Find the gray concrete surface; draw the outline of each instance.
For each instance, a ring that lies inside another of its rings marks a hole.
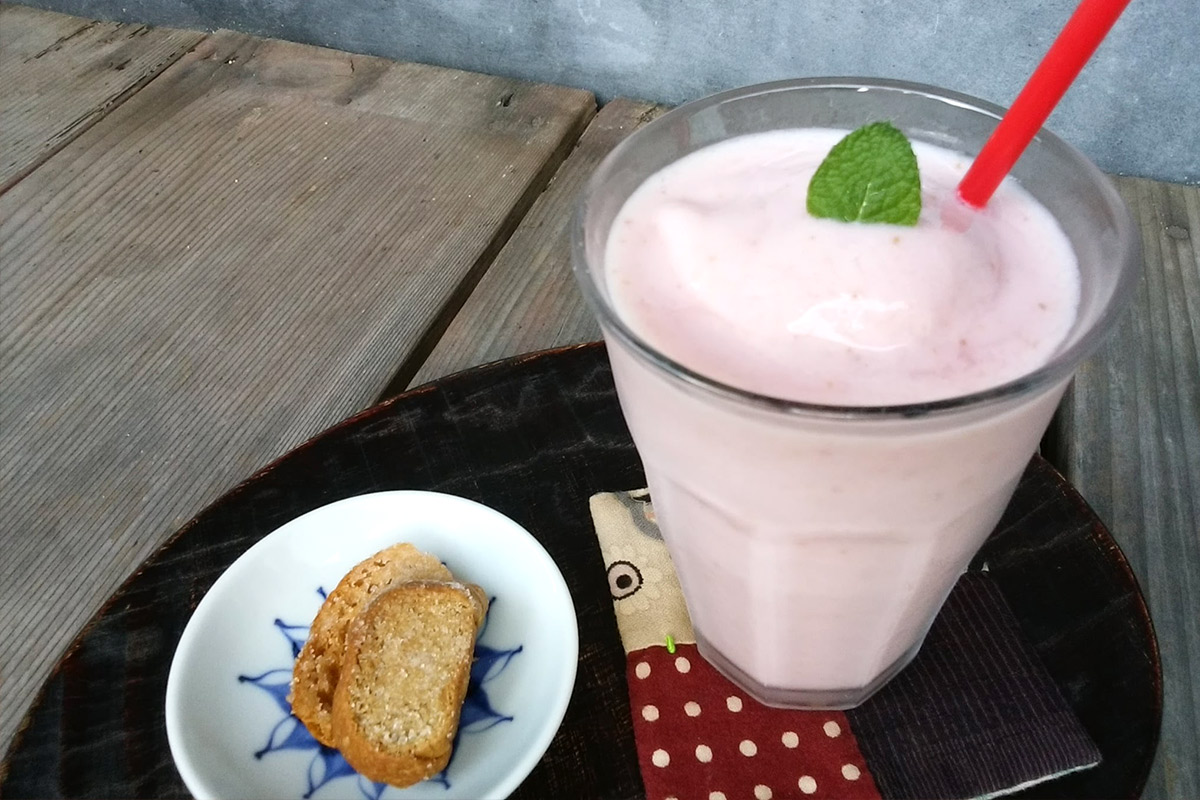
[[[873,75],[933,83],[1008,105],[1075,6],[1073,0],[616,0],[23,0],[25,4],[90,17],[207,29],[226,28],[346,50],[591,89],[603,101],[618,95],[674,104],[725,88],[784,77],[830,75]],[[1196,0],[1134,0],[1052,118],[1049,127],[1075,144],[1109,172],[1200,184],[1200,2]]]

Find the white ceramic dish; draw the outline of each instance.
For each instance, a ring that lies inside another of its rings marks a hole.
[[[562,575],[541,545],[521,526],[496,511],[464,498],[430,492],[394,491],[352,497],[312,511],[284,525],[250,548],[218,579],[196,609],[179,642],[169,673],[166,697],[166,724],[171,753],[186,785],[196,798],[438,798],[504,798],[525,778],[544,753],[561,722],[573,688],[578,655],[578,633],[573,605]],[[481,585],[493,600],[476,652],[476,662],[455,753],[448,768],[438,777],[403,790],[373,783],[354,773],[335,751],[320,747],[290,713],[285,697],[294,659],[324,596],[352,566],[380,549],[405,540],[443,560],[459,578]]]

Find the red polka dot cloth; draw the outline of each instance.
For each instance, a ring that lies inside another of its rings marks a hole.
[[[880,797],[844,714],[789,711],[767,707],[746,696],[705,661],[692,644],[676,646],[671,654],[666,646],[649,647],[629,653],[627,676],[641,771],[648,798],[757,798],[821,797],[854,800]]]
[[[767,707],[753,700],[700,656],[678,582],[655,521],[646,491],[597,494],[590,501],[627,662],[627,681],[640,769],[648,800],[782,800],[786,798],[978,798],[999,796],[1099,763],[1099,752],[1022,636],[1001,593],[985,572],[965,574],[942,609],[916,659],[870,700],[848,712],[797,711]]]

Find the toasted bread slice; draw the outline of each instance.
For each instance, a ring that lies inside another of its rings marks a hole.
[[[486,608],[480,601],[484,596],[479,587],[439,582],[408,582],[379,594],[350,625],[340,680],[334,693],[332,723],[334,744],[351,766],[370,780],[405,787],[435,775],[448,764],[468,683],[476,636]]]
[[[331,714],[334,691],[338,683],[344,652],[347,627],[369,601],[390,587],[407,582],[424,580],[453,581],[452,573],[437,559],[422,552],[411,544],[401,543],[382,550],[351,569],[327,597],[311,626],[309,637],[295,663],[289,699],[294,713],[320,743],[332,747]]]

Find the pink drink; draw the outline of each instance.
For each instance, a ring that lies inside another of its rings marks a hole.
[[[754,393],[803,402],[845,406],[893,405],[943,399],[997,386],[1041,366],[1063,339],[1075,317],[1079,274],[1068,241],[1049,213],[1010,181],[964,232],[940,218],[969,162],[959,155],[927,145],[917,146],[925,208],[917,228],[814,219],[804,211],[808,183],[819,162],[846,132],[810,129],[753,134],[698,150],[656,174],[631,196],[612,223],[605,268],[615,311],[652,347],[701,374]],[[841,427],[788,429],[750,418],[728,419],[706,404],[682,405],[630,362],[617,372],[630,426],[649,429],[668,415],[691,433],[643,455],[653,496],[680,572],[693,621],[707,642],[759,684],[825,691],[864,685],[910,654],[956,577],[997,521],[1060,396],[1058,389],[1038,403],[935,437],[888,436]]]
[[[745,89],[678,110],[676,127],[636,136],[602,165],[581,213],[575,264],[604,329],[621,405],[646,470],[649,487],[704,656],[769,704],[846,708],[862,701],[910,661],[954,582],[1000,517],[1078,362],[1109,322],[1134,273],[1124,210],[1092,167],[1068,149],[1064,173],[1086,169],[1090,205],[1113,204],[1112,222],[1085,220],[1067,206],[1087,204],[1047,189],[1042,203],[1010,180],[980,214],[957,207],[952,192],[969,159],[919,140],[910,127],[953,145],[955,128],[977,126],[982,140],[992,125],[981,111],[887,84],[867,90],[805,83]],[[916,228],[811,219],[804,208],[809,177],[834,143],[852,127],[889,117],[910,134],[922,173],[923,212]],[[851,109],[829,130],[803,124],[811,116],[825,123],[831,107]],[[1086,244],[1097,235],[1116,251]]]

